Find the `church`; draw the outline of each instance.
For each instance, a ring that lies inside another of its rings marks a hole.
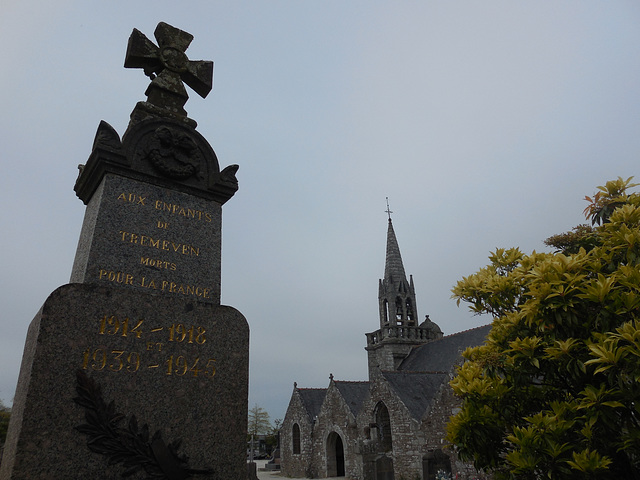
[[[466,348],[482,344],[490,329],[489,325],[446,336],[428,316],[419,324],[413,277],[407,279],[392,222],[389,216],[384,277],[379,282],[379,329],[367,334],[368,381],[339,381],[331,375],[328,388],[302,388],[295,384],[281,430],[281,466],[283,476],[317,478],[344,477],[355,480],[434,480],[438,478],[484,479],[489,477],[475,470],[472,464],[460,461],[445,441],[448,418],[459,410],[460,402],[448,384],[455,374],[455,367],[463,362],[461,354]]]

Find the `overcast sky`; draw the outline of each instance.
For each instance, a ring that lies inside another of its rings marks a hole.
[[[636,1],[298,1],[64,1],[0,0],[0,225],[0,323],[0,397],[7,403],[13,399],[27,326],[49,294],[68,282],[85,208],[73,191],[78,165],[86,162],[100,119],[109,122],[122,136],[135,103],[143,99],[148,80],[141,70],[122,68],[127,40],[134,27],[152,38],[159,20],[194,34],[188,57],[215,61],[214,89],[205,100],[192,91],[186,109],[215,150],[222,167],[239,163],[240,190],[223,208],[222,302],[243,311],[251,327],[250,405],[259,404],[275,418],[283,418],[295,381],[302,387],[327,387],[330,373],[340,380],[366,380],[365,334],[378,328],[378,279],[383,276],[387,221],[385,197],[389,197],[393,220],[407,274],[413,274],[420,318],[427,314],[449,335],[490,321],[473,315],[450,299],[452,285],[487,263],[487,255],[497,247],[519,246],[526,252],[545,249],[543,239],[583,222],[584,196],[615,177],[640,176],[640,3]]]

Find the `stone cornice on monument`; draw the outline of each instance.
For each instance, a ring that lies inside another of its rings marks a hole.
[[[151,118],[130,126],[121,141],[116,131],[106,121],[101,121],[97,131],[92,150],[86,165],[80,166],[80,172],[74,188],[78,197],[87,205],[105,174],[111,173],[180,191],[223,204],[233,196],[238,188],[238,182],[235,175],[238,169],[238,165],[230,165],[221,171],[214,151],[207,141],[196,130],[177,121],[166,118]]]

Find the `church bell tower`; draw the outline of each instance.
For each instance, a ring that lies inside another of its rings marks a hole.
[[[384,277],[379,280],[379,323],[380,327],[377,331],[366,334],[370,378],[376,371],[389,370],[396,370],[413,347],[441,338],[443,334],[439,327],[427,317],[422,323],[418,324],[417,307],[415,289],[412,276],[407,279],[400,251],[391,218],[391,212],[387,205],[388,221],[386,255]]]
[[[387,236],[386,258],[384,278],[379,280],[380,329],[391,326],[417,326],[416,320],[417,314],[416,307],[415,290],[412,276],[407,280],[398,244],[393,227],[391,218],[389,218]]]

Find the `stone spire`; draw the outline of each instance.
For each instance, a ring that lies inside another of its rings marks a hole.
[[[412,276],[408,282],[391,218],[389,217],[384,278],[379,281],[380,328],[399,325],[406,326],[417,326],[417,321],[415,291]]]
[[[392,283],[403,280],[406,281],[406,276],[400,251],[393,227],[392,220],[389,218],[387,234],[386,257],[384,279],[387,282]]]

